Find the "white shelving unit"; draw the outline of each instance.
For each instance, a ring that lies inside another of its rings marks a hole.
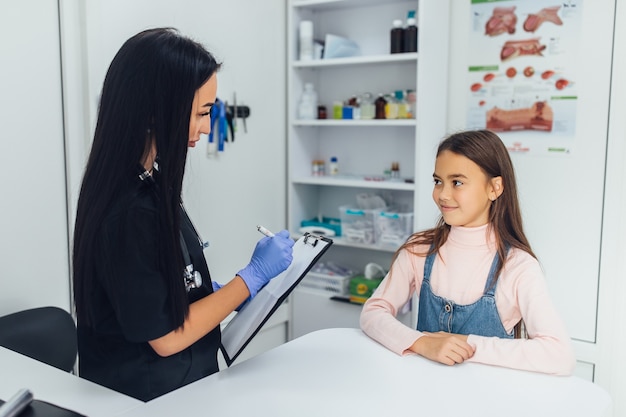
[[[446,134],[447,62],[447,49],[437,49],[447,43],[449,34],[449,1],[383,0],[327,0],[305,1],[291,0],[288,7],[288,85],[287,89],[288,117],[288,228],[297,234],[301,221],[322,217],[340,218],[339,206],[356,204],[356,196],[363,193],[380,195],[391,205],[410,207],[414,212],[414,230],[432,226],[437,216],[436,209],[430,198],[434,153],[438,142]],[[298,120],[295,114],[304,85],[309,82],[314,84],[320,105],[325,105],[331,118],[333,103],[368,92],[375,96],[409,88],[417,91],[416,119],[380,120]],[[298,61],[298,27],[301,20],[313,20],[315,39],[324,39],[328,33],[353,40],[360,46],[361,55],[356,57]],[[370,261],[388,267],[395,248],[351,243],[338,236],[334,245],[325,256],[325,260],[334,260],[355,270],[361,270]],[[393,19],[406,19],[408,10],[418,10],[418,53],[390,54],[390,30]],[[327,164],[331,156],[338,157],[340,174],[336,176],[312,176],[312,160],[324,160]],[[385,171],[391,167],[392,161],[400,164],[400,180],[383,180]],[[292,334],[300,334],[296,317],[291,324]],[[319,308],[329,309],[325,299]],[[314,302],[307,304],[312,311]],[[337,312],[345,311],[345,304]]]
[[[295,68],[332,67],[355,65],[391,63],[398,62],[416,62],[418,55],[417,53],[403,53],[401,54],[394,54],[376,55],[329,59],[325,60],[303,61],[294,61],[292,66]]]

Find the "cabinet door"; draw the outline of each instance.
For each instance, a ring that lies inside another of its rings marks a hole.
[[[0,68],[0,174],[2,180],[2,197],[0,201],[0,277],[0,314],[36,306],[53,305],[70,310],[67,203],[61,82],[61,69],[58,2],[54,0],[14,1],[3,3],[0,15],[0,54],[2,61]]]
[[[291,337],[292,339],[314,331],[329,328],[360,328],[359,322],[362,305],[350,303],[346,301],[334,299],[327,293],[310,289],[298,288],[293,293],[291,298],[292,308]],[[398,319],[410,326],[411,324],[411,313],[407,312],[399,315]]]

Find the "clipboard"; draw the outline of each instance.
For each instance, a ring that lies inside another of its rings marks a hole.
[[[251,300],[238,312],[222,331],[220,348],[226,362],[229,367],[293,290],[320,258],[329,248],[333,243],[332,239],[322,236],[318,236],[310,233],[306,233],[296,241],[293,247],[293,261],[287,269],[273,279]]]

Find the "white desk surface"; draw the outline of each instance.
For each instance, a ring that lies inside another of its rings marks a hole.
[[[608,394],[598,386],[579,377],[559,377],[470,363],[450,367],[416,356],[400,357],[367,337],[359,329],[328,329],[310,333],[241,363],[125,412],[123,417],[200,415],[245,416],[346,416],[439,415],[480,416],[585,417],[602,416],[609,408],[611,400]]]
[[[135,407],[142,406],[143,402],[116,392],[71,374],[5,348],[0,347],[0,399],[7,401],[20,389],[26,388],[31,390],[35,399],[45,401],[91,417],[109,417],[116,416]]]

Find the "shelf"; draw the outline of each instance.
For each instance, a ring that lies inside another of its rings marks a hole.
[[[358,7],[369,5],[381,5],[381,0],[294,0],[291,5],[297,9],[297,8],[313,10],[329,10],[359,6]],[[407,0],[387,0],[389,4],[398,3]]]
[[[291,123],[294,126],[309,127],[357,127],[361,126],[370,127],[390,127],[395,126],[416,127],[416,119],[401,119],[369,120],[347,119],[318,119],[316,120],[296,120]]]
[[[345,247],[349,247],[359,249],[364,249],[385,252],[394,252],[399,248],[392,246],[382,246],[370,244],[362,244],[349,242],[342,237],[332,236],[328,237],[333,240],[333,245]],[[297,240],[302,234],[298,231],[290,231],[290,237]]]
[[[403,63],[401,62],[416,63],[418,58],[418,53],[400,53],[398,54],[368,55],[364,56],[349,57],[343,58],[324,59],[301,61],[294,61],[291,65],[295,68],[308,68],[331,67],[370,64]]]
[[[349,242],[341,237],[332,237],[333,244],[338,246],[351,247],[360,249],[364,249],[380,251],[385,252],[394,252],[399,248],[388,246],[381,246],[369,244],[360,244]]]
[[[364,188],[395,190],[406,191],[413,191],[415,187],[413,183],[408,183],[401,181],[390,181],[386,180],[382,181],[365,180],[360,178],[342,177],[333,177],[327,176],[311,177],[301,177],[292,179],[292,184],[318,185],[341,187]]]

